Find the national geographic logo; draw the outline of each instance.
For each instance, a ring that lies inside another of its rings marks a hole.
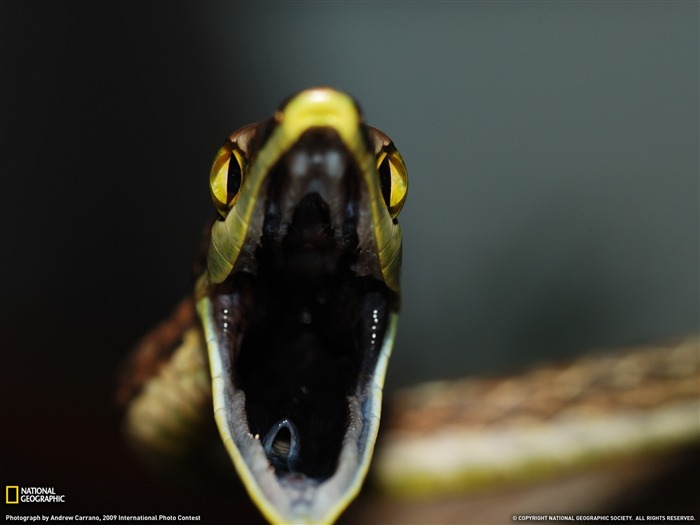
[[[22,487],[6,485],[5,504],[33,503],[65,503],[65,495],[61,494],[57,494],[54,487]]]
[[[6,495],[5,500],[6,504],[19,504],[19,486],[6,486]]]

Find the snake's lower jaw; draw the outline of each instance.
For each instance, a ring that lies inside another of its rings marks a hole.
[[[379,419],[364,416],[359,402],[355,397],[348,397],[349,424],[344,435],[335,473],[329,478],[320,481],[297,472],[290,471],[280,475],[269,456],[261,439],[249,433],[244,417],[228,421],[229,428],[222,433],[230,433],[234,436],[227,446],[234,462],[238,463],[242,460],[245,465],[237,469],[246,481],[246,486],[262,513],[273,523],[332,523],[356,495],[363,481],[372,453]],[[244,394],[239,391],[234,397],[234,405],[241,409],[244,404]]]
[[[369,467],[379,425],[384,377],[395,334],[397,314],[388,310],[386,301],[379,292],[363,293],[359,302],[360,320],[355,327],[355,338],[363,352],[329,363],[338,356],[329,357],[320,349],[305,362],[301,370],[285,359],[288,352],[296,363],[301,359],[290,342],[284,356],[271,355],[264,335],[246,334],[257,343],[256,349],[265,348],[259,360],[232,346],[223,344],[213,331],[213,306],[208,298],[201,299],[197,305],[208,342],[215,417],[222,441],[251,497],[268,520],[273,523],[329,523],[334,521],[358,493]],[[304,353],[314,346],[313,337],[307,334],[302,337]],[[279,386],[281,371],[285,371],[292,380]],[[231,351],[236,355],[237,368],[232,367]],[[348,384],[348,370],[352,370],[352,384]]]

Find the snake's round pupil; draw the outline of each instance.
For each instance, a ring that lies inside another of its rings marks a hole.
[[[240,189],[242,178],[241,166],[234,154],[232,154],[228,162],[227,181],[226,187],[227,189],[227,201],[230,203],[237,194]]]
[[[389,160],[389,156],[387,155],[380,164],[378,169],[380,178],[380,184],[382,195],[387,206],[387,207],[391,207],[391,168]]]

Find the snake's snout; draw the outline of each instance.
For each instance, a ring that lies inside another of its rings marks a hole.
[[[271,464],[276,468],[291,472],[295,471],[299,461],[300,453],[300,441],[298,431],[295,424],[286,418],[277,422],[268,432],[263,440],[263,449]]]

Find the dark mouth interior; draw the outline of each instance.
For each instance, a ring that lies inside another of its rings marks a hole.
[[[299,436],[300,458],[287,464],[280,458],[272,463],[282,471],[298,471],[315,478],[325,478],[332,474],[339,451],[347,420],[346,396],[352,394],[357,381],[361,358],[353,327],[338,310],[342,305],[332,298],[325,305],[309,293],[298,296],[286,289],[283,294],[268,296],[264,300],[267,315],[251,325],[245,335],[237,365],[237,383],[246,395],[248,421],[251,432],[264,438],[280,420],[286,419],[295,426]],[[330,283],[317,289],[319,295],[334,295],[333,290],[339,290],[338,283]],[[278,440],[289,440],[288,432],[278,432]]]
[[[257,274],[233,274],[234,286],[247,298],[245,330],[236,354],[234,384],[245,392],[248,423],[251,434],[259,436],[268,459],[278,475],[300,474],[318,480],[329,478],[335,470],[348,422],[348,396],[359,396],[371,379],[386,325],[388,299],[393,295],[383,283],[370,277],[358,277],[353,269],[358,257],[356,226],[351,212],[356,190],[349,181],[344,197],[347,202],[342,236],[334,235],[329,206],[317,193],[307,193],[295,207],[284,236],[278,235],[281,220],[275,198],[276,184],[284,184],[284,180],[278,181],[273,173],[261,242],[256,254]],[[345,179],[357,181],[356,173],[350,173]]]

